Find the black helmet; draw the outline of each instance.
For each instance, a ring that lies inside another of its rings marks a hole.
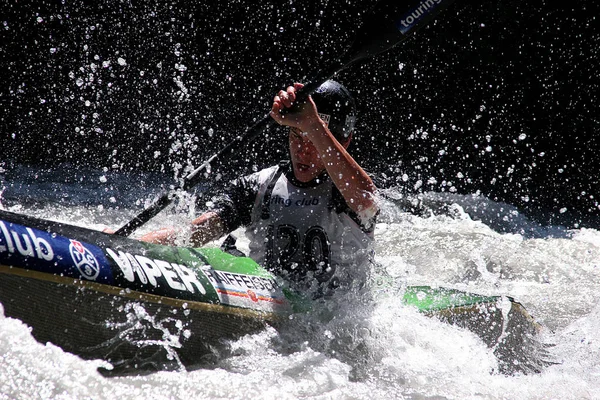
[[[311,96],[317,107],[320,117],[328,124],[328,128],[340,143],[345,143],[350,137],[354,130],[356,115],[356,105],[354,99],[346,87],[337,82],[332,80],[328,80],[320,86]]]

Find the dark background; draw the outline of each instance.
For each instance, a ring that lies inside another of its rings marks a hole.
[[[295,81],[306,81],[328,60],[344,52],[360,23],[359,17],[374,1],[239,1],[226,2],[106,0],[76,1],[3,2],[1,16],[0,167],[6,170],[16,163],[29,163],[44,168],[60,165],[87,166],[125,171],[152,170],[180,177],[233,139],[255,120],[265,116],[276,91]],[[435,191],[482,194],[494,200],[509,203],[540,222],[595,227],[600,226],[599,157],[600,110],[598,105],[600,36],[599,7],[594,1],[561,2],[508,0],[481,2],[459,0],[413,37],[391,51],[341,72],[337,78],[355,94],[359,105],[358,131],[351,152],[375,177],[380,187],[400,187],[404,192]],[[221,172],[227,176],[247,173],[286,157],[284,133],[276,129],[232,158]]]

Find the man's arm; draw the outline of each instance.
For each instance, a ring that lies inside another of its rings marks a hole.
[[[252,209],[259,185],[257,174],[253,174],[249,176],[239,178],[230,183],[214,201],[212,210],[207,211],[192,221],[188,228],[191,232],[190,241],[192,246],[199,247],[209,242],[217,239],[241,226],[250,224]],[[177,227],[168,227],[156,231],[150,232],[142,236],[140,240],[158,244],[173,245],[180,234],[187,230]]]
[[[218,214],[214,212],[206,212],[191,222],[191,232],[190,242],[193,247],[199,247],[209,242],[217,239],[221,237],[225,234],[224,226]],[[181,229],[174,227],[167,227],[165,228],[147,233],[140,238],[140,240],[157,244],[170,245],[174,245],[179,233],[181,232]]]
[[[303,129],[319,153],[321,159],[330,177],[346,201],[349,207],[359,215],[372,216],[377,212],[377,207],[375,199],[375,194],[376,188],[371,179],[358,163],[354,160],[343,145],[335,139],[323,121],[320,118],[305,125]]]

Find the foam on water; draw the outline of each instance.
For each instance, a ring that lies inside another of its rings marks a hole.
[[[280,332],[270,329],[232,343],[231,356],[208,368],[189,371],[162,372],[144,376],[105,378],[96,371],[101,361],[84,361],[50,344],[40,344],[33,339],[28,328],[19,321],[0,315],[0,399],[75,399],[86,398],[103,399],[256,398],[269,399],[322,398],[493,399],[592,399],[600,397],[600,232],[592,229],[569,231],[527,225],[527,230],[520,230],[518,224],[509,232],[495,230],[492,215],[485,223],[470,216],[459,201],[451,203],[447,213],[418,216],[405,212],[393,202],[384,202],[382,216],[376,230],[376,258],[388,281],[396,282],[392,289],[379,290],[375,279],[371,301],[356,293],[343,296],[313,315],[296,317],[294,329]],[[546,368],[539,374],[507,376],[497,373],[498,363],[492,351],[473,333],[427,317],[408,307],[400,306],[399,298],[404,286],[420,284],[449,287],[482,294],[512,296],[524,306],[543,327],[542,340],[555,345],[549,350],[557,363]],[[132,212],[106,208],[100,215],[96,205],[71,205],[39,209],[17,204],[18,211],[95,228],[124,222]],[[167,212],[158,216],[151,226],[172,223],[173,213]],[[101,218],[114,210],[122,213],[103,225]],[[186,214],[176,216],[185,221]]]

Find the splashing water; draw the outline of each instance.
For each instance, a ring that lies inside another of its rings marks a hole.
[[[421,216],[405,212],[399,203],[390,200],[382,201],[382,213],[376,231],[376,261],[394,285],[384,291],[373,281],[368,297],[360,292],[348,293],[318,307],[312,314],[294,316],[289,328],[277,331],[273,327],[230,343],[229,355],[209,367],[188,371],[181,369],[141,376],[105,377],[98,372],[99,367],[110,368],[104,361],[83,361],[53,345],[35,342],[27,325],[0,313],[0,398],[96,399],[131,398],[171,399],[176,398],[262,398],[266,399],[325,398],[430,398],[493,399],[508,398],[531,399],[594,399],[600,391],[600,305],[600,232],[592,229],[563,230],[559,227],[547,228],[516,217],[500,234],[497,212],[468,213],[473,197],[457,195],[451,199],[437,197],[436,202],[446,202],[445,212],[431,208],[431,213]],[[543,327],[540,338],[553,345],[549,350],[556,363],[535,374],[505,375],[498,373],[498,361],[490,348],[471,332],[422,315],[412,308],[401,306],[399,300],[407,284],[449,287],[481,294],[511,296],[521,303]],[[120,225],[134,213],[121,202],[118,209],[110,201],[101,212],[90,197],[86,201],[52,202],[48,195],[51,186],[31,182],[27,193],[46,202],[18,202],[15,186],[7,186],[3,193],[3,207],[94,228],[104,225]],[[195,334],[184,329],[185,313],[174,315],[167,320],[153,320],[140,305],[124,307],[129,319],[117,329],[125,336],[150,326],[164,333],[161,342],[177,364],[176,350],[182,335]],[[185,222],[188,215],[164,211],[147,229],[169,223],[175,218]],[[79,184],[65,184],[59,196],[76,192]],[[476,201],[491,210],[500,206],[480,196]],[[143,339],[135,339],[141,348],[145,344]],[[148,194],[135,193],[143,200]]]

